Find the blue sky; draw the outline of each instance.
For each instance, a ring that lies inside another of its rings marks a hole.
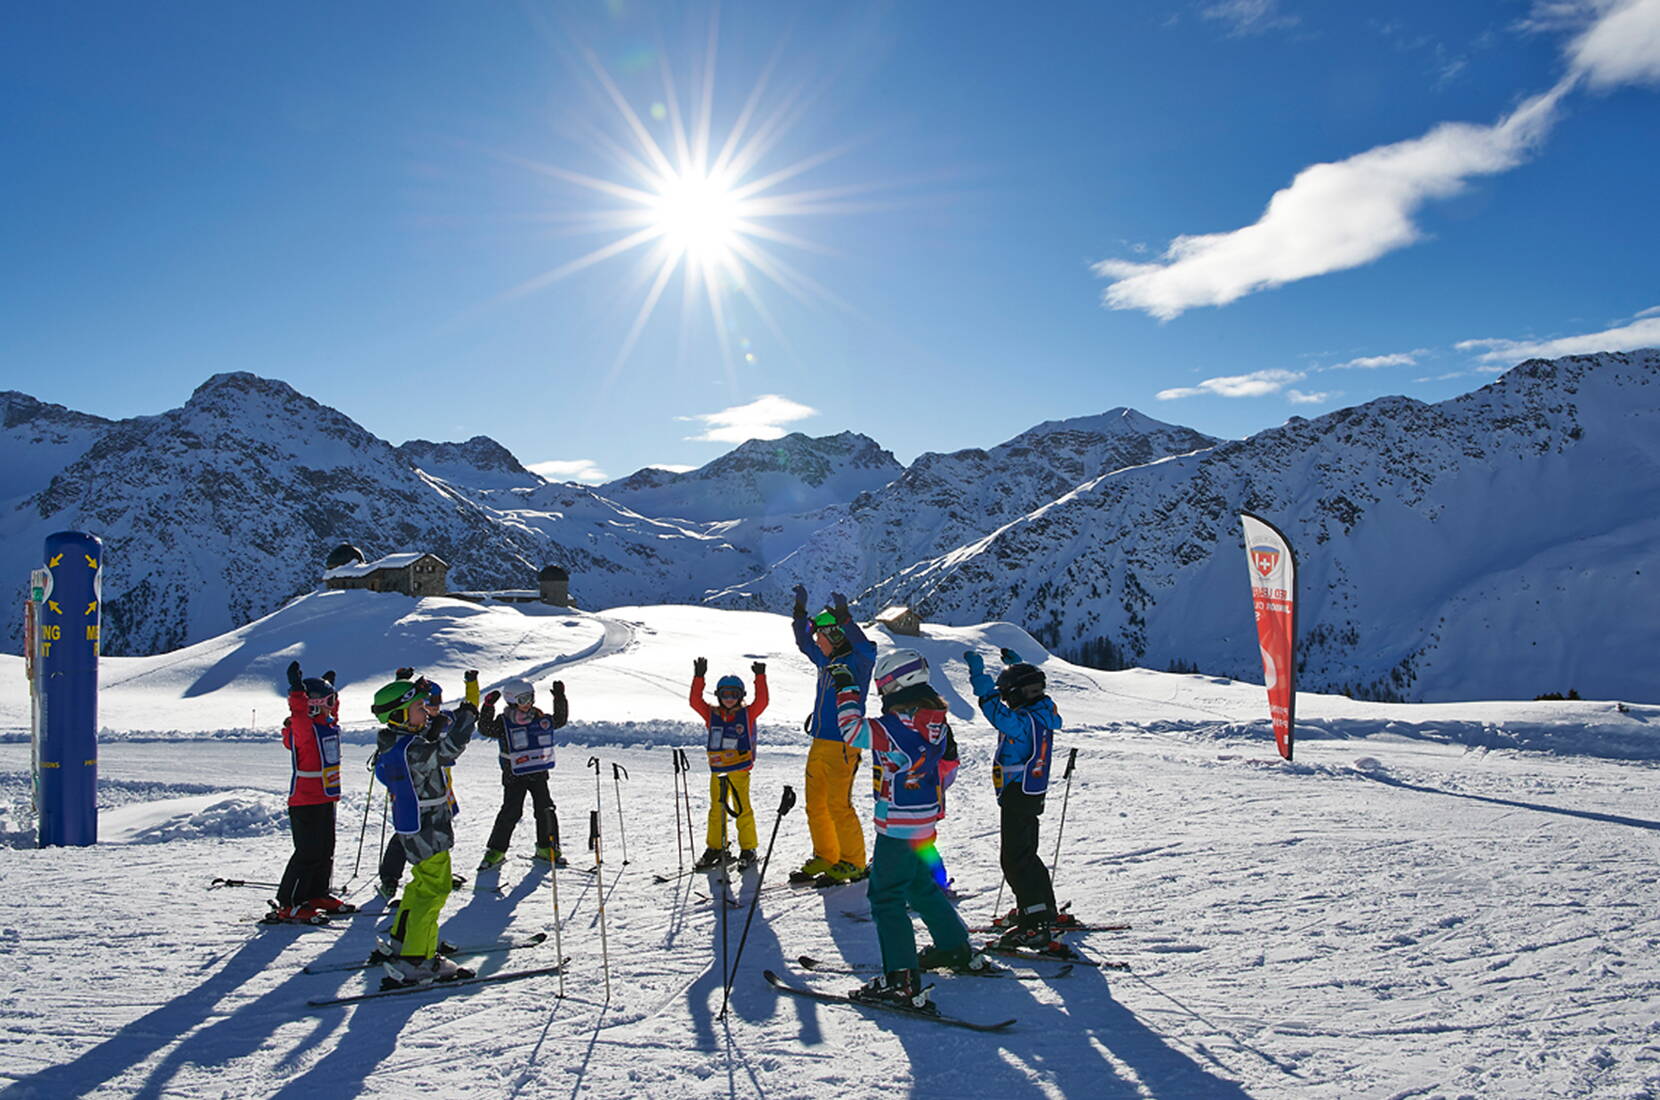
[[[655,4],[614,0],[568,4],[13,5],[0,20],[0,100],[8,104],[0,171],[0,385],[108,417],[176,407],[212,372],[241,369],[283,379],[393,441],[488,434],[556,476],[619,477],[645,464],[699,465],[748,435],[862,430],[899,455],[994,444],[1038,422],[1128,405],[1157,418],[1232,437],[1394,393],[1435,401],[1475,388],[1525,356],[1660,344],[1660,263],[1653,196],[1660,158],[1660,0],[1506,0],[1350,5],[1248,0],[1050,6],[1041,17],[1009,4]],[[713,185],[676,148],[677,121],[692,147],[706,116],[709,166],[736,129],[735,156]]]

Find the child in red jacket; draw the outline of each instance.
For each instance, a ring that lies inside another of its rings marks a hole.
[[[340,733],[338,725],[338,698],[332,669],[321,677],[302,678],[299,662],[291,662],[287,669],[289,714],[282,728],[283,745],[290,751],[292,771],[288,807],[294,850],[279,883],[276,900],[266,920],[271,923],[295,922],[312,923],[325,919],[329,913],[352,912],[355,908],[330,894],[335,838],[335,813],[340,794]]]
[[[764,662],[751,664],[755,679],[755,702],[744,706],[745,687],[739,676],[723,676],[716,684],[717,706],[711,707],[704,698],[707,659],[696,658],[688,703],[704,719],[707,729],[706,750],[711,773],[710,786],[711,803],[706,836],[706,851],[693,866],[696,871],[712,870],[728,858],[722,788],[724,778],[728,803],[736,808],[740,850],[737,866],[740,872],[756,863],[757,831],[753,809],[750,803],[750,775],[755,756],[757,721],[769,702]]]

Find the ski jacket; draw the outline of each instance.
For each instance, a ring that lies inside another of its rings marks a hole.
[[[983,672],[971,676],[971,685],[983,714],[999,733],[992,769],[994,788],[1001,799],[1003,790],[1017,788],[1028,795],[1041,796],[1046,793],[1050,774],[1054,733],[1061,728],[1062,720],[1052,700],[1046,696],[1034,703],[1014,709],[1003,702],[990,675]]]
[[[310,703],[305,691],[294,691],[288,695],[290,714],[282,726],[282,741],[291,754],[291,782],[288,800],[290,806],[313,805],[337,801],[341,794],[340,767],[341,752],[339,727],[333,717],[311,716],[309,712]]]
[[[832,663],[844,664],[853,674],[860,693],[868,691],[876,657],[876,644],[868,639],[856,622],[850,620],[840,627],[851,648],[850,654],[834,657],[826,656],[812,639],[813,629],[809,617],[797,617],[792,623],[796,643],[799,649],[818,670],[813,707],[804,729],[815,738],[830,741],[844,741],[839,731],[836,686],[825,670]]]
[[[469,702],[456,707],[452,719],[413,733],[388,727],[377,732],[376,776],[391,793],[394,822],[411,865],[454,847],[453,819],[447,770],[465,749],[477,724],[478,713]]]
[[[497,717],[493,706],[486,706],[479,715],[479,733],[498,743],[498,754],[504,782],[546,780],[546,774],[555,767],[555,731],[563,727],[568,721],[568,704],[564,694],[554,696],[554,712],[549,715],[533,707],[528,718],[516,718],[512,706]]]
[[[838,722],[845,744],[871,748],[875,803],[875,826],[877,833],[917,843],[934,839],[937,821],[943,816],[943,791],[948,781],[940,766],[951,734],[946,711],[923,708],[910,713],[894,712],[872,720],[864,716],[864,693],[855,688],[842,688],[838,694]]]
[[[704,698],[705,682],[703,677],[694,677],[691,684],[689,704],[704,719],[707,730],[706,749],[711,774],[721,774],[751,770],[755,756],[757,722],[770,701],[765,673],[755,674],[754,701],[733,711],[710,706]]]

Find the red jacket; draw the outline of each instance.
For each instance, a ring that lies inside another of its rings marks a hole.
[[[340,749],[339,728],[333,716],[313,718],[309,713],[310,701],[304,691],[294,691],[288,695],[290,715],[282,727],[283,745],[290,750],[292,771],[288,805],[293,806],[322,804],[337,801],[340,796]]]
[[[709,735],[706,746],[711,771],[716,774],[749,769],[754,763],[757,721],[768,705],[769,697],[765,673],[755,675],[755,696],[753,702],[731,711],[710,707],[704,698],[705,682],[703,676],[694,677],[690,690],[689,703],[705,722]]]

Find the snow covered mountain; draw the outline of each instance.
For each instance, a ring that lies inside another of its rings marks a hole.
[[[418,439],[408,441],[395,449],[422,472],[449,482],[457,487],[488,490],[533,487],[544,483],[544,479],[523,467],[513,454],[493,439],[480,434],[462,443],[434,442]]]
[[[965,449],[948,454],[924,453],[902,474],[875,491],[863,493],[844,508],[829,509],[796,522],[814,528],[810,533],[784,528],[777,533],[764,524],[738,524],[723,532],[729,539],[748,546],[758,535],[800,548],[780,558],[758,550],[776,564],[765,576],[717,595],[711,602],[727,607],[776,608],[788,606],[789,593],[798,582],[817,595],[836,589],[860,593],[915,563],[939,556],[979,539],[1101,474],[1214,445],[1218,440],[1186,428],[1163,423],[1126,408],[1116,408],[1100,415],[1045,422],[989,450]]]
[[[796,432],[775,440],[751,440],[694,471],[678,473],[651,467],[599,487],[600,494],[642,514],[677,517],[700,523],[781,516],[812,511],[849,501],[862,492],[880,488],[905,471],[903,465],[868,436],[849,431],[816,439]]]
[[[575,485],[500,492],[500,507],[417,469],[404,454],[339,413],[278,382],[234,372],[211,377],[178,410],[102,425],[54,413],[38,415],[24,426],[68,458],[86,437],[92,444],[33,492],[26,478],[0,487],[0,499],[24,497],[0,513],[0,570],[20,584],[36,561],[45,534],[67,528],[91,530],[106,540],[104,651],[114,654],[153,653],[212,636],[259,617],[318,585],[323,557],[339,542],[352,542],[372,555],[414,548],[434,552],[451,564],[450,584],[459,588],[524,587],[550,561],[571,570],[575,599],[604,605],[649,597],[688,601],[703,593],[686,579],[746,556],[698,531],[641,518]],[[15,652],[18,628],[15,618],[6,625]],[[526,496],[537,493],[534,509],[524,512]]]
[[[0,483],[0,507],[45,486],[55,473],[74,462],[90,448],[113,423],[109,420],[40,401],[19,391],[0,391],[0,469],[5,471],[5,481]]]
[[[1591,697],[1660,700],[1652,608],[1660,605],[1660,351],[1526,361],[1482,390],[1434,405],[1393,396],[1197,452],[1104,475],[975,543],[912,566],[868,592],[863,603],[907,602],[935,620],[962,623],[994,616],[1022,623],[1054,650],[1093,663],[1183,666],[1240,678],[1260,678],[1237,511],[1258,512],[1286,530],[1301,558],[1301,687],[1416,700],[1520,698],[1575,689]]]

